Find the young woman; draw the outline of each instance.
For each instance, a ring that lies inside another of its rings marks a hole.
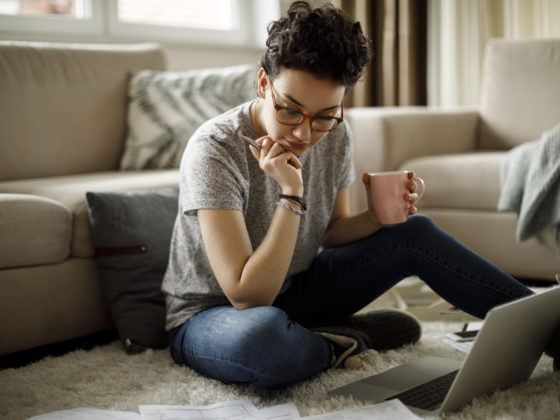
[[[355,84],[369,59],[368,44],[358,24],[330,5],[313,10],[303,1],[291,5],[287,16],[269,25],[269,36],[257,78],[257,98],[205,123],[189,141],[182,160],[179,213],[174,230],[169,264],[163,284],[167,305],[167,322],[173,360],[226,383],[249,382],[260,388],[280,388],[341,363],[367,347],[383,350],[418,340],[420,328],[412,317],[395,311],[376,312],[362,317],[352,315],[407,276],[418,275],[445,300],[482,319],[490,308],[532,293],[524,285],[463,247],[426,217],[416,214],[412,203],[408,222],[383,227],[377,220],[369,195],[369,207],[358,215],[349,215],[348,188],[353,181],[351,132],[343,119],[343,101],[346,91]],[[259,148],[244,142],[243,136],[258,140]],[[362,177],[368,194],[368,176]],[[414,188],[411,182],[410,201],[414,199]]]

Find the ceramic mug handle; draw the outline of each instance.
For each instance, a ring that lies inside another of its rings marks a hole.
[[[420,199],[424,193],[425,189],[425,183],[423,179],[419,177],[415,176],[413,180],[416,184],[416,191],[417,197],[413,202],[412,204],[416,204]]]

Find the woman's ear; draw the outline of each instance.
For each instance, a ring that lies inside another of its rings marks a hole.
[[[266,71],[262,68],[258,71],[257,80],[257,92],[259,97],[264,99],[265,97],[266,87],[268,83],[268,79]]]

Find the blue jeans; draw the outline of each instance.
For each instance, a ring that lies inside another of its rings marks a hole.
[[[469,250],[441,230],[425,215],[410,216],[406,223],[388,226],[362,240],[340,247],[329,248],[321,252],[306,271],[296,275],[289,289],[277,297],[273,305],[239,311],[230,306],[219,306],[201,312],[170,332],[170,351],[175,362],[189,366],[200,373],[227,383],[253,383],[256,387],[268,389],[279,388],[309,377],[328,368],[333,357],[329,340],[305,327],[329,318],[349,316],[373,301],[405,277],[417,275],[439,295],[457,307],[481,319],[493,307],[530,294],[530,290],[518,281]]]

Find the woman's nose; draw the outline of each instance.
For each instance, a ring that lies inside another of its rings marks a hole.
[[[293,131],[293,135],[303,142],[306,142],[310,140],[312,135],[312,122],[311,118],[305,116],[301,123],[294,127]]]

